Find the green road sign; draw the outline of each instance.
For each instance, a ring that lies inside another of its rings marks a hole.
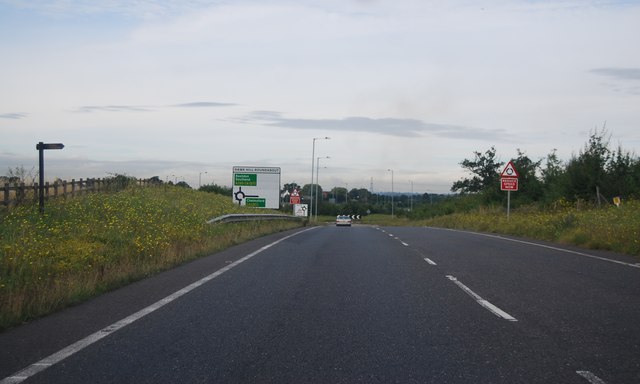
[[[248,207],[252,207],[265,208],[266,206],[266,199],[264,198],[253,198],[247,197],[245,200],[245,205]]]
[[[236,173],[235,175],[234,173],[234,185],[237,186],[257,186],[257,174]]]

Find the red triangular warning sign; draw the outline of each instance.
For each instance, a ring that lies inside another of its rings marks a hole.
[[[501,177],[511,177],[515,178],[519,177],[519,175],[515,168],[513,163],[510,161],[505,167],[501,173]]]

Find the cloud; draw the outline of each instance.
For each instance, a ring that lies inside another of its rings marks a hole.
[[[616,92],[634,95],[640,95],[640,72],[640,68],[622,68],[610,67],[608,68],[599,68],[593,69],[589,72],[603,76],[613,80],[612,84],[606,84]]]
[[[203,108],[218,107],[233,106],[238,105],[233,103],[215,102],[200,101],[196,102],[192,102],[175,104],[166,106],[152,105],[145,106],[133,105],[116,105],[94,106],[81,106],[75,109],[74,112],[84,113],[101,112],[148,112],[159,109],[171,107],[174,108]]]
[[[232,103],[212,102],[189,102],[191,103],[176,104],[171,106],[174,107],[197,108],[218,107],[232,106],[236,106],[237,104]]]
[[[84,113],[103,112],[146,112],[150,111],[152,107],[140,106],[113,105],[108,105],[106,106],[82,106],[77,108],[74,112]]]
[[[196,2],[187,2],[179,0],[165,0],[161,1],[151,0],[144,0],[132,2],[127,0],[113,0],[105,1],[83,0],[35,0],[27,2],[12,0],[4,0],[0,4],[7,3],[12,6],[36,11],[42,14],[49,15],[55,17],[69,17],[80,15],[118,14],[130,17],[146,18],[159,17],[189,11],[210,5],[215,4],[214,0],[203,0]]]
[[[4,114],[0,114],[0,118],[3,119],[21,119],[26,118],[27,114],[23,113],[6,113]]]
[[[590,71],[590,72],[601,75],[611,77],[622,80],[640,80],[640,68],[597,68]]]
[[[285,118],[281,113],[273,111],[255,111],[247,116],[237,120],[244,123],[257,123],[273,127],[309,130],[342,131],[361,132],[403,137],[419,137],[430,134],[448,138],[461,139],[480,139],[491,140],[499,138],[505,140],[511,136],[502,130],[490,130],[456,125],[429,123],[416,119],[388,118],[373,118],[356,116],[339,119],[299,119]]]

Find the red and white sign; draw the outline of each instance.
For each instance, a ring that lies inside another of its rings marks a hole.
[[[290,204],[300,204],[301,202],[301,198],[297,189],[294,189],[290,196]]]
[[[510,161],[503,170],[501,174],[501,191],[518,191],[518,179],[519,175],[513,163]]]
[[[502,178],[501,179],[501,190],[504,191],[518,191],[518,178],[516,177],[504,177]]]
[[[520,177],[513,163],[510,161],[505,167],[501,173],[501,177],[506,178],[516,178]]]

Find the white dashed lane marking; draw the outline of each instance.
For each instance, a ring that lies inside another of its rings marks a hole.
[[[502,318],[506,320],[514,322],[518,320],[507,313],[481,297],[461,282],[457,280],[454,276],[448,275],[446,277],[457,285],[466,293],[476,300],[477,303],[497,316]]]

